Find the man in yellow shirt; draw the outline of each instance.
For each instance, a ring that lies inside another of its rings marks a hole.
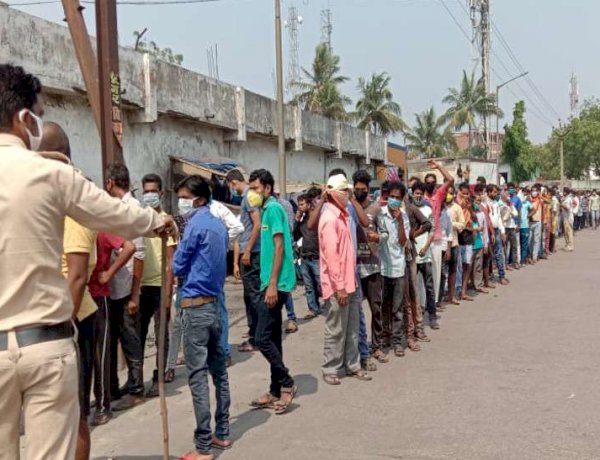
[[[142,349],[144,349],[151,319],[154,319],[155,344],[158,351],[159,336],[162,276],[162,242],[160,238],[145,238],[144,244],[145,248],[144,266],[141,284],[140,309],[141,323],[141,339]],[[162,181],[161,177],[155,174],[147,174],[142,179],[143,193],[141,201],[144,206],[152,208],[161,215],[165,215],[161,207],[161,200],[163,196]],[[169,294],[166,298],[171,299],[172,285],[171,262],[175,246],[169,245],[167,249],[167,284],[166,288]],[[146,393],[146,397],[150,398],[159,396],[158,385],[158,352],[156,358],[156,368],[153,373],[153,382],[151,387]],[[169,345],[168,323],[165,329],[164,345],[165,359],[168,355]],[[171,311],[168,305],[167,312]],[[164,367],[161,372],[165,372]]]

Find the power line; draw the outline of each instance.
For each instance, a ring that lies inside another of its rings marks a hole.
[[[223,1],[221,0],[118,0],[117,5],[144,6],[175,5],[195,4],[212,2]],[[11,3],[7,5],[11,7],[32,6],[63,3],[59,0],[38,0],[36,1],[29,1],[17,3]],[[91,0],[83,0],[79,3],[86,4],[95,4],[95,1]]]

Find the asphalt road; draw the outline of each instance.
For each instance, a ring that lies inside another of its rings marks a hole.
[[[279,417],[268,411],[251,411],[247,403],[268,388],[268,367],[260,354],[235,356],[236,364],[230,368],[233,449],[217,455],[220,460],[397,459],[600,459],[600,399],[596,385],[600,382],[599,326],[600,322],[598,265],[600,232],[585,231],[577,235],[575,253],[558,252],[548,261],[510,274],[511,286],[442,313],[440,331],[427,331],[433,340],[418,353],[409,352],[405,358],[395,358],[373,374],[374,381],[366,383],[347,379],[338,387],[327,386],[320,378],[323,338],[323,318],[300,326],[300,331],[284,340],[285,360],[301,388],[293,412]],[[153,400],[117,417],[93,432],[93,459],[113,458],[135,460],[162,459],[162,442],[158,400]],[[171,453],[174,458],[192,448],[194,420],[184,367],[178,369],[178,379],[168,387]],[[231,343],[238,344],[244,331],[244,320],[236,322],[231,334]],[[301,290],[296,293],[296,312],[302,316],[307,312]],[[237,294],[232,312],[238,316],[242,311]]]

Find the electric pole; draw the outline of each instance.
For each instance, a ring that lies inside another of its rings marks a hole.
[[[554,131],[556,134],[559,141],[560,163],[560,176],[561,192],[564,188],[565,184],[564,159],[564,139],[568,134],[571,128],[563,128],[561,120],[559,120],[559,129]]]
[[[283,199],[287,197],[285,145],[284,124],[284,106],[283,73],[282,42],[281,17],[281,0],[275,0],[275,6],[276,60],[277,94],[277,110],[278,132],[278,146],[279,168],[279,185],[280,195]]]
[[[121,106],[121,89],[119,69],[118,33],[117,24],[117,9],[116,0],[96,1],[96,25],[98,60],[98,74],[100,109],[102,159],[103,175],[105,175],[107,166],[114,162],[124,162],[122,149],[123,125]]]

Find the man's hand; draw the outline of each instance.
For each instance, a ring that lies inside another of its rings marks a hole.
[[[304,214],[302,211],[298,210],[296,214],[296,218],[295,216],[297,222],[301,222],[302,218]]]
[[[427,249],[426,248],[422,248],[419,252],[419,256],[422,257],[424,257],[427,252]]]
[[[483,253],[486,257],[489,253],[489,246],[485,247],[484,246]]]
[[[178,230],[172,216],[167,215],[163,217],[164,221],[164,225],[156,229],[155,228],[155,232],[158,236],[163,237],[171,237],[176,240],[178,239]]]
[[[432,159],[430,159],[427,164],[430,169],[435,170],[440,169],[440,163]]]
[[[272,308],[276,306],[278,298],[278,294],[277,287],[270,284],[267,288],[266,292],[265,293],[265,301],[266,305],[270,308]]]
[[[140,302],[133,299],[129,299],[127,306],[128,315],[133,316],[139,311],[139,308],[138,303]]]
[[[246,250],[243,254],[242,257],[242,264],[245,266],[250,266],[251,262],[251,252]]]
[[[335,294],[337,300],[340,306],[346,306],[348,303],[348,295],[344,288],[341,290],[337,291]]]
[[[452,257],[451,251],[450,249],[446,251],[445,256],[445,262],[450,262],[451,260],[451,255]]]
[[[111,278],[110,275],[111,274],[107,271],[103,271],[98,274],[98,280],[99,284],[104,285],[108,284]]]
[[[501,237],[503,243],[506,243],[507,239],[507,235],[506,234],[502,234]]]
[[[241,278],[240,268],[239,263],[234,263],[233,270],[233,274],[237,281],[238,279],[238,282]]]
[[[367,234],[367,238],[369,242],[374,243],[379,243],[380,237],[378,233],[373,231],[368,231]]]

